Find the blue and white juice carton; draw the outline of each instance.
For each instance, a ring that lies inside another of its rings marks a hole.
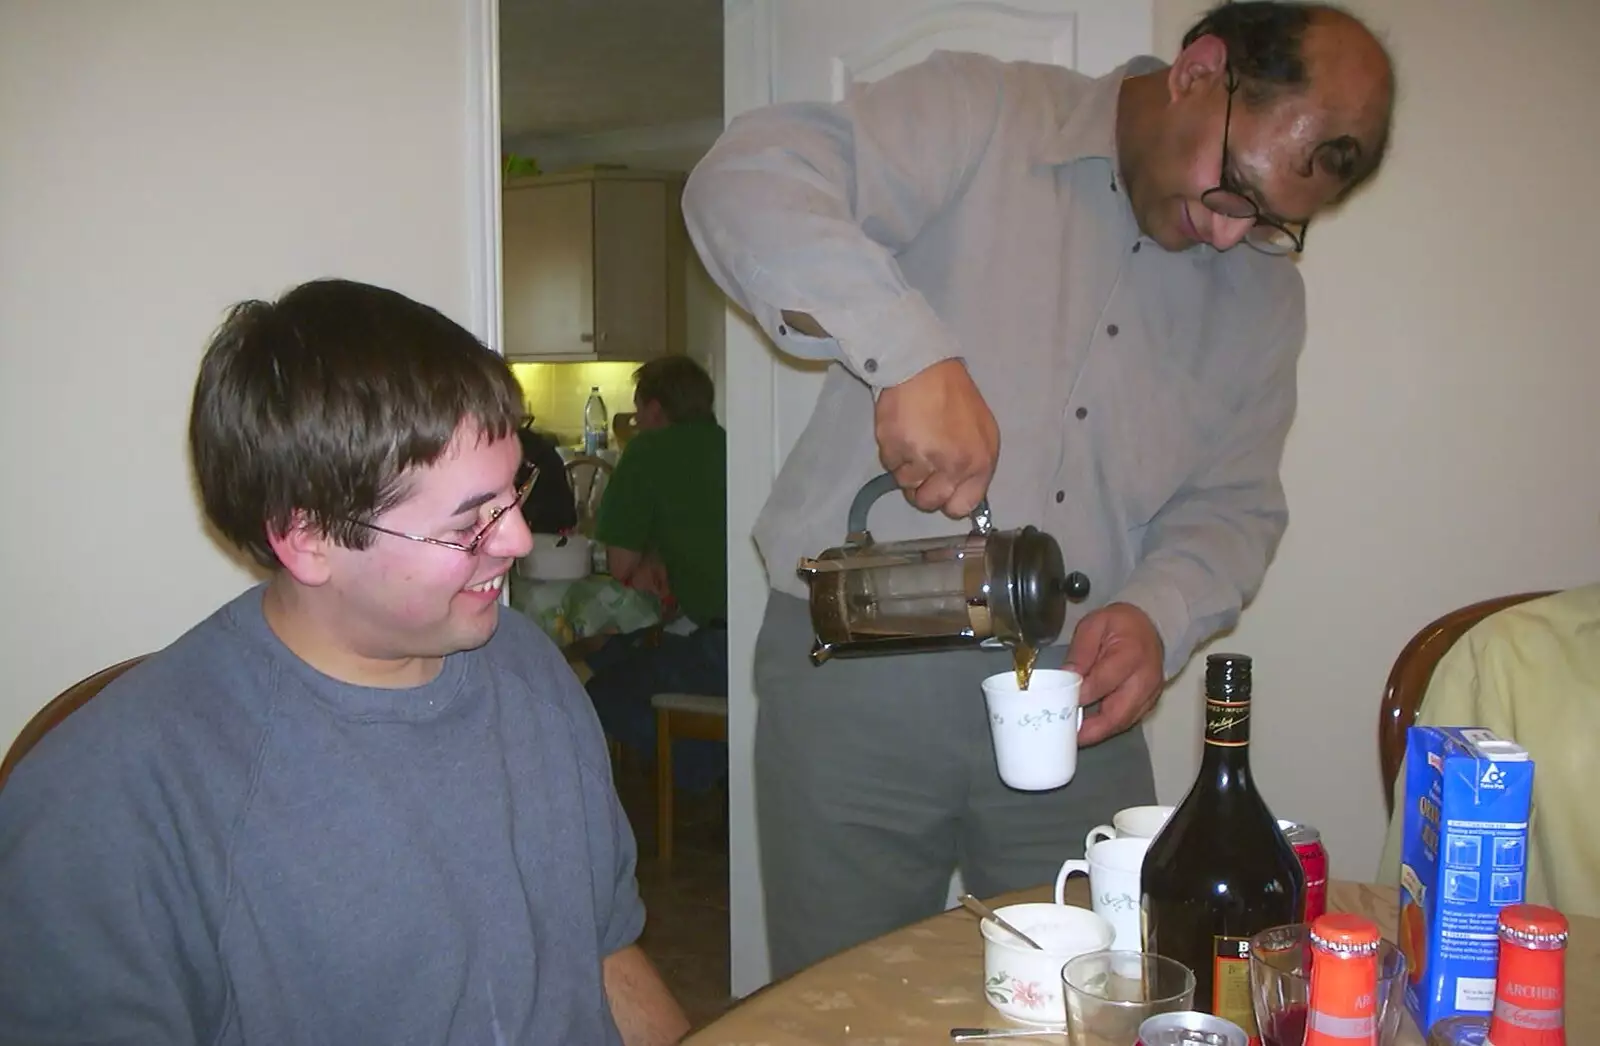
[[[1412,727],[1408,733],[1400,878],[1399,939],[1410,966],[1405,992],[1407,1006],[1424,1033],[1437,1021],[1456,1014],[1486,1014],[1493,1010],[1498,949],[1497,925],[1500,908],[1524,902],[1527,866],[1528,832],[1534,765],[1525,749],[1487,730],[1475,728]]]

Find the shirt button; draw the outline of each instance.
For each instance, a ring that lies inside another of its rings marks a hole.
[[[788,329],[786,325],[780,324],[777,329],[778,334],[781,336],[787,336],[788,332]]]
[[[1063,490],[1059,490],[1055,492],[1055,501],[1059,504],[1064,502],[1065,495]]]
[[[1132,248],[1132,253],[1139,253],[1141,246],[1141,242],[1136,242]]]
[[[1107,325],[1106,331],[1109,336],[1114,337],[1118,335],[1119,331],[1118,325],[1114,324]]]
[[[1081,420],[1087,417],[1088,412],[1086,407],[1081,407],[1081,406],[1075,410],[1075,417]]]
[[[875,358],[869,358],[864,362],[863,366],[866,372],[870,374],[876,372],[878,368],[878,364]]]

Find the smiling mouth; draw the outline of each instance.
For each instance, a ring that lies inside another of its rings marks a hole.
[[[1189,212],[1189,202],[1185,200],[1180,202],[1181,229],[1185,235],[1196,243],[1203,242],[1201,237],[1193,222]]]
[[[480,593],[499,592],[503,588],[506,576],[504,573],[477,584],[468,586],[466,591]]]

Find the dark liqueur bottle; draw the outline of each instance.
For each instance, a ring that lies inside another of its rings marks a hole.
[[[1251,1001],[1248,940],[1269,927],[1300,921],[1306,887],[1301,863],[1253,782],[1249,762],[1249,729],[1251,705],[1251,658],[1234,654],[1214,654],[1207,658],[1205,682],[1205,733],[1202,763],[1197,780],[1149,848],[1142,867],[1141,913],[1146,950],[1183,962],[1196,977],[1195,1008],[1231,1020],[1250,1033],[1252,1046],[1260,1044]]]

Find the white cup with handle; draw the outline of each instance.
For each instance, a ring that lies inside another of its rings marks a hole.
[[[1098,825],[1087,833],[1085,844],[1085,852],[1102,840],[1121,838],[1154,839],[1176,808],[1172,806],[1150,805],[1125,808],[1114,815],[1111,824]]]
[[[1027,691],[1019,689],[1014,670],[995,674],[983,680],[982,687],[987,707],[998,772],[1003,782],[1014,789],[1029,791],[1051,790],[1068,784],[1075,774],[1078,751],[1077,738],[1083,715],[1078,700],[1082,676],[1066,669],[1035,669]]]
[[[1072,875],[1083,874],[1089,878],[1093,911],[1107,920],[1114,929],[1113,950],[1143,951],[1140,912],[1142,862],[1152,840],[1145,838],[1126,837],[1099,841],[1086,850],[1086,860],[1070,859],[1063,864],[1056,879],[1054,894],[1057,904],[1063,904],[1067,881]]]

